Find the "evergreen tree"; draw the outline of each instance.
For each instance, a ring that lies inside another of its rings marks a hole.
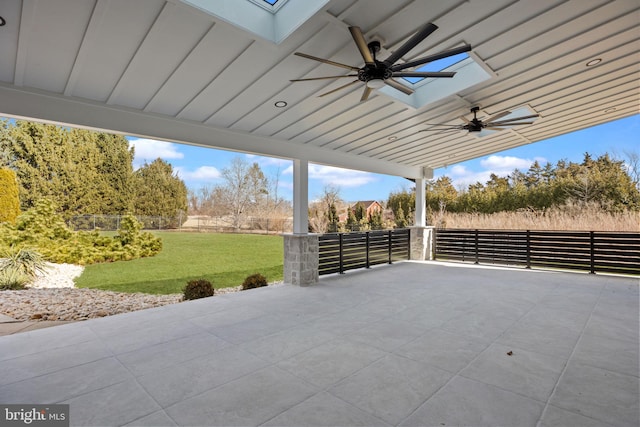
[[[346,223],[346,227],[347,231],[357,231],[358,227],[358,222],[352,209],[348,209],[348,214]]]
[[[339,228],[339,218],[336,207],[334,203],[331,203],[329,210],[327,213],[328,232],[337,232]]]
[[[20,213],[19,200],[19,192],[17,178],[15,172],[7,168],[0,168],[0,223],[5,222],[13,223]]]
[[[129,208],[133,193],[131,184],[132,174],[131,166],[133,151],[129,150],[127,141],[122,137],[80,129],[70,129],[52,125],[23,121],[18,121],[13,125],[4,125],[4,131],[0,133],[0,162],[16,171],[20,187],[19,193],[22,211],[35,206],[36,201],[46,198],[53,199],[65,218],[79,214],[112,213],[123,213]]]
[[[359,202],[353,207],[355,219],[359,222],[366,218],[366,211],[364,205]]]
[[[382,211],[380,210],[375,210],[371,215],[369,219],[369,224],[371,229],[374,230],[380,230],[384,228],[384,225],[382,215]]]
[[[387,206],[392,212],[394,216],[396,225],[398,227],[405,227],[413,222],[413,219],[415,211],[415,191],[402,190],[398,192],[394,192],[390,194],[387,202]]]
[[[187,212],[187,188],[183,181],[174,173],[171,165],[159,158],[149,164],[145,164],[134,173],[136,178],[135,185],[134,211],[135,215],[154,216],[159,215],[170,220],[167,226],[172,227],[177,226],[180,219],[187,219],[183,214]],[[157,224],[144,224],[148,227],[164,226],[164,224]]]

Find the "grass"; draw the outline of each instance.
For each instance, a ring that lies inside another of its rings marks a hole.
[[[247,276],[256,273],[262,273],[269,282],[280,281],[283,277],[283,246],[282,237],[261,235],[167,232],[153,233],[163,239],[163,249],[159,254],[153,257],[110,263],[88,265],[76,282],[77,287],[107,290],[122,292],[140,292],[152,294],[164,294],[181,293],[188,280],[206,279],[212,282],[215,288],[239,286]]]

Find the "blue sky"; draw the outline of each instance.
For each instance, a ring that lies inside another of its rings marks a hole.
[[[436,178],[445,175],[449,176],[457,187],[464,186],[477,182],[486,182],[492,172],[504,177],[517,168],[525,172],[536,159],[542,164],[549,162],[553,164],[562,159],[575,162],[581,162],[586,151],[594,157],[607,153],[622,157],[625,151],[638,153],[640,149],[638,138],[640,131],[640,114],[630,117],[491,155],[437,169],[434,174]],[[273,179],[279,174],[279,196],[292,199],[292,161],[285,160],[144,139],[128,138],[136,148],[135,167],[159,157],[170,163],[190,189],[196,190],[205,186],[212,186],[223,183],[220,173],[236,155],[242,157],[249,162],[257,162],[267,177]],[[339,187],[341,196],[345,201],[370,200],[386,200],[390,192],[412,187],[412,183],[403,178],[309,164],[309,198],[314,199],[321,195],[325,186],[330,184]]]

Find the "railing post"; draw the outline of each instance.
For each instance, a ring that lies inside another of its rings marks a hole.
[[[392,230],[389,230],[388,233],[388,263],[391,264],[392,264]]]
[[[594,231],[590,231],[590,274],[595,274],[595,240]]]
[[[370,241],[369,231],[367,231],[366,233],[365,231],[366,249],[366,267],[367,269],[370,268],[370,255],[369,251]]]
[[[407,234],[407,259],[411,259],[411,233],[409,229],[405,229]]]
[[[530,230],[526,230],[526,267],[527,269],[531,269],[531,249],[530,234]]]
[[[343,260],[343,234],[339,232],[339,272],[340,274],[344,274]]]
[[[479,252],[478,254],[479,248],[479,233],[478,229],[475,229],[475,264],[479,264]]]

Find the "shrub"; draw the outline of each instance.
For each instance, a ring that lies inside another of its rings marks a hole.
[[[262,275],[258,273],[246,277],[242,285],[242,289],[245,290],[261,287],[267,286],[267,282],[266,278]]]
[[[0,224],[0,248],[21,247],[31,247],[36,249],[45,260],[58,263],[89,264],[133,259],[156,255],[163,247],[160,239],[147,232],[141,232],[141,224],[131,214],[125,217],[118,232],[113,238],[101,235],[98,231],[87,232],[83,231],[75,232],[70,230],[56,211],[55,205],[51,201],[42,200],[37,202],[35,207],[21,214],[17,219],[15,225],[7,223]]]
[[[215,291],[212,285],[208,280],[202,279],[198,279],[189,281],[183,289],[184,300],[191,300],[203,298],[213,296]]]
[[[7,168],[0,168],[0,222],[8,222],[13,223],[20,213],[19,202],[19,189],[17,179],[15,172]]]
[[[14,270],[24,275],[28,278],[33,278],[38,272],[43,273],[46,271],[47,267],[44,259],[41,254],[31,249],[11,247],[9,250],[4,251],[1,255],[3,259],[0,259],[0,270],[6,270],[4,269]]]
[[[6,268],[0,268],[0,290],[20,290],[25,289],[25,285],[31,280],[28,276],[17,269],[12,267]]]

